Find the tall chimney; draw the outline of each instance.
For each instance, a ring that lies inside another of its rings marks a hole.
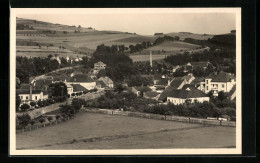
[[[152,67],[152,52],[150,50],[150,67]]]
[[[32,84],[30,84],[30,92],[29,99],[31,102],[32,98]]]

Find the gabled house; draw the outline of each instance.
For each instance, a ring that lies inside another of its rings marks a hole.
[[[74,88],[72,90],[74,91],[71,93],[78,93],[82,92],[82,94],[84,90],[85,92],[87,89],[79,84],[69,84]]]
[[[106,64],[101,61],[98,62],[94,64],[94,69],[98,70],[105,69],[106,69]]]
[[[177,105],[185,103],[188,99],[190,102],[190,103],[194,103],[196,101],[202,103],[206,101],[209,102],[210,98],[203,92],[199,90],[198,90],[195,88],[189,87],[185,89],[181,89],[179,90],[175,89],[168,93],[167,98],[167,102],[173,103],[173,104]]]
[[[66,83],[71,84],[79,84],[85,88],[89,90],[94,89],[96,85],[96,82],[91,78],[87,75],[83,74],[77,74],[75,75],[69,79]]]
[[[137,95],[138,98],[140,96],[143,97],[143,93],[145,92],[152,91],[152,89],[146,86],[139,86],[137,87],[131,87],[131,92]]]
[[[208,92],[212,91],[214,96],[218,96],[218,94],[221,90],[222,91],[227,93],[230,92],[233,87],[236,83],[235,82],[235,76],[229,73],[223,72],[221,72],[217,74],[212,74],[207,77],[206,77],[204,81],[200,82],[200,90],[206,93],[210,93]]]
[[[40,90],[33,90],[32,85],[31,85],[29,89],[17,89],[16,92],[20,98],[21,99],[21,103],[28,103],[28,105],[31,101],[35,101],[48,99],[48,93],[44,91]]]
[[[96,80],[101,83],[101,87],[102,85],[103,82],[104,84],[104,86],[102,87],[109,88],[114,88],[114,83],[113,82],[109,77],[105,76],[106,77],[101,77],[98,79]]]
[[[175,78],[171,81],[170,86],[174,88],[175,89],[180,89],[184,86],[183,85],[187,84],[187,83],[186,79],[185,79],[181,77],[177,77]]]
[[[184,72],[188,72],[193,70],[197,68],[198,67],[203,67],[201,68],[206,69],[210,63],[211,62],[191,62],[187,63],[184,67]]]

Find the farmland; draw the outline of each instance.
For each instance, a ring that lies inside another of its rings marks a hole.
[[[151,119],[133,117],[117,116],[103,114],[83,113],[78,117],[57,125],[19,134],[17,135],[16,146],[17,149],[39,149],[57,149],[55,150],[64,149],[133,149],[162,148],[224,148],[222,147],[230,148],[235,147],[235,128],[231,127],[211,126],[205,126],[198,124],[193,124]]]

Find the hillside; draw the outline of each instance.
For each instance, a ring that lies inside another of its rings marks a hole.
[[[208,40],[206,39],[211,38],[215,35],[203,34],[196,34],[188,32],[180,32],[176,33],[178,32],[175,32],[166,34],[165,35],[173,37],[178,36],[180,37],[180,40],[184,40],[186,38],[192,38],[198,40]]]

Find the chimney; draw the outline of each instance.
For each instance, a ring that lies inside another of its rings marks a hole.
[[[29,99],[31,102],[32,98],[32,84],[30,84],[30,92]]]

